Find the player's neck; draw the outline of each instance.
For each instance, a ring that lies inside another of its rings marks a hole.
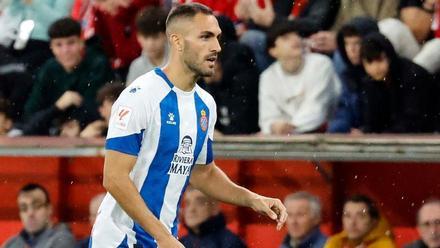
[[[186,68],[182,66],[176,66],[176,64],[172,64],[171,61],[169,64],[165,66],[163,70],[173,85],[181,90],[186,91],[192,91],[195,86],[196,80],[197,82],[197,77],[193,72]]]

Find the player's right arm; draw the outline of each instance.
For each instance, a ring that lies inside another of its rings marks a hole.
[[[183,247],[170,233],[167,229],[151,212],[141,197],[129,175],[135,164],[137,158],[138,157],[107,149],[105,157],[103,184],[105,188],[115,199],[126,213],[136,222],[140,224],[145,231],[155,238],[160,248],[164,247],[168,248]]]

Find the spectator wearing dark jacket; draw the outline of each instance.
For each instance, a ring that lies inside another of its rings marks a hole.
[[[281,245],[280,248],[320,248],[324,247],[327,237],[320,231],[319,226],[321,222],[322,208],[321,203],[318,197],[307,192],[302,191],[290,194],[285,198],[284,202],[288,215],[286,225],[288,232]]]
[[[420,239],[417,240],[403,247],[405,248],[436,248],[440,247],[440,199],[434,198],[423,202],[424,203],[418,211],[417,214],[417,230],[420,235]]]
[[[258,121],[258,90],[259,74],[255,62],[254,56],[250,48],[238,42],[233,23],[226,17],[220,15],[217,19],[222,30],[222,49],[217,66],[217,71],[215,77],[207,78],[205,87],[208,92],[212,94],[217,103],[218,119],[216,126],[216,130],[223,134],[249,134],[259,132]]]
[[[426,70],[410,61],[398,56],[389,40],[380,33],[373,33],[366,36],[362,42],[361,55],[363,65],[368,76],[363,83],[365,90],[365,94],[363,98],[363,104],[364,108],[363,113],[364,123],[362,131],[366,133],[414,133],[429,132],[433,130],[433,114],[436,107],[433,89],[432,77]]]
[[[337,36],[338,48],[337,53],[342,62],[335,58],[334,61],[336,70],[342,83],[342,90],[335,114],[328,127],[328,132],[333,133],[348,133],[357,129],[362,125],[361,95],[363,91],[361,82],[366,75],[362,65],[360,54],[362,37],[370,33],[379,31],[376,21],[368,17],[357,17],[342,27]]]
[[[25,105],[25,124],[22,128],[24,135],[45,135],[49,134],[49,129],[55,125],[57,125],[52,122],[61,116],[67,117],[69,119],[74,118],[84,125],[98,117],[97,108],[95,100],[98,89],[107,82],[111,80],[112,76],[110,67],[105,56],[92,49],[85,49],[84,44],[80,37],[80,24],[69,18],[65,18],[57,21],[53,24],[49,30],[51,49],[56,57],[46,62],[40,70],[33,86],[32,92]]]
[[[183,213],[184,221],[189,233],[180,239],[181,243],[187,248],[197,248],[201,247],[206,248],[245,248],[246,246],[241,239],[226,228],[225,220],[224,216],[220,213],[219,207],[217,202],[211,199],[198,190],[188,187],[184,197],[184,206]]]

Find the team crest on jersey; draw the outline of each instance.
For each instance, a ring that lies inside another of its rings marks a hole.
[[[194,160],[192,145],[193,145],[192,138],[188,135],[187,135],[183,137],[178,150],[174,155],[171,164],[170,168],[168,172],[169,175],[173,174],[174,175],[189,176]]]
[[[202,131],[206,132],[205,131],[207,130],[208,126],[208,119],[206,115],[206,111],[204,110],[202,110],[201,113],[200,122],[200,124]]]
[[[132,112],[132,109],[128,107],[124,106],[119,106],[118,110],[114,118],[115,122],[115,127],[120,128],[118,129],[126,130],[128,126]]]

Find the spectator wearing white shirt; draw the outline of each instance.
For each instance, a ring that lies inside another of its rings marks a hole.
[[[293,21],[275,26],[269,33],[267,42],[269,54],[277,60],[261,74],[259,92],[259,122],[261,130],[265,134],[287,135],[297,133],[304,133],[322,131],[340,92],[340,82],[334,70],[331,60],[323,55],[306,52],[298,27]]]

